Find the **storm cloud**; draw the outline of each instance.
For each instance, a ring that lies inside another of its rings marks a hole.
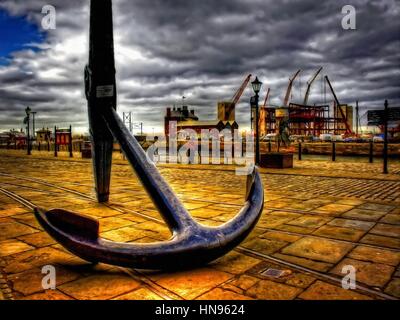
[[[119,111],[132,111],[135,122],[143,122],[148,132],[153,127],[161,131],[166,107],[181,103],[181,96],[187,97],[186,102],[204,119],[215,119],[217,101],[230,99],[248,73],[257,75],[264,84],[261,96],[263,100],[267,87],[271,89],[270,105],[282,105],[289,77],[298,69],[302,69],[301,77],[296,81],[291,97],[293,102],[301,102],[305,93],[306,82],[320,66],[329,77],[341,102],[353,105],[359,99],[362,116],[368,108],[381,108],[385,98],[394,106],[400,103],[400,2],[392,0],[323,1],[307,0],[296,1],[244,0],[114,0],[114,25]],[[9,63],[0,67],[0,129],[21,127],[26,105],[37,111],[38,126],[72,125],[83,130],[87,127],[86,102],[83,91],[83,70],[87,60],[88,46],[89,1],[0,0],[0,8],[15,16],[22,16],[41,27],[41,8],[49,3],[57,9],[57,29],[46,31],[45,43],[35,44],[40,50],[26,49],[13,53]],[[237,108],[237,119],[242,129],[249,126],[249,99],[253,91],[248,87]],[[357,30],[344,30],[341,25],[343,5],[351,4],[356,8]],[[331,102],[332,96],[329,91],[325,94],[321,75],[314,84],[309,104]]]

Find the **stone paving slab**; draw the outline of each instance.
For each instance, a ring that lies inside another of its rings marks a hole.
[[[115,267],[103,264],[93,265],[76,257],[57,244],[40,227],[30,211],[0,192],[0,274],[4,276],[6,288],[17,299],[111,299],[120,300],[139,299],[317,299],[385,299],[384,293],[393,298],[399,298],[400,258],[400,199],[387,196],[400,188],[400,176],[393,173],[388,176],[381,175],[377,164],[370,166],[366,163],[323,163],[316,161],[295,161],[295,169],[280,170],[261,170],[265,191],[265,208],[257,226],[238,249],[202,268],[175,272],[146,272]],[[91,161],[81,159],[57,158],[35,153],[32,158],[13,152],[6,154],[0,149],[0,173],[6,173],[14,176],[0,175],[0,186],[43,207],[64,207],[99,219],[102,237],[113,241],[146,243],[168,239],[171,235],[166,226],[136,215],[135,211],[157,219],[161,217],[125,161],[117,158],[113,167],[111,204],[106,206],[54,187],[61,186],[94,197]],[[243,203],[246,178],[234,175],[234,166],[160,165],[160,170],[190,212],[200,223],[216,226],[229,220],[237,213]],[[341,289],[342,266],[349,264],[356,268],[359,287],[356,291]],[[49,264],[55,266],[58,274],[56,291],[41,289],[42,267]],[[400,164],[391,163],[390,169],[400,173]],[[268,275],[268,270],[274,271],[279,277]],[[43,180],[51,185],[43,185]]]
[[[387,265],[362,261],[346,258],[337,265],[331,272],[339,275],[343,274],[342,270],[344,266],[353,266],[356,270],[356,277],[357,281],[368,285],[374,287],[382,288],[390,281],[391,277],[394,272],[395,268]]]

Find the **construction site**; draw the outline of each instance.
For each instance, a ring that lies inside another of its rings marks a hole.
[[[354,112],[352,106],[340,102],[327,75],[323,76],[324,82],[323,90],[324,98],[324,104],[318,104],[310,105],[309,99],[313,84],[319,75],[321,75],[322,67],[320,67],[307,83],[306,91],[302,103],[295,103],[290,101],[294,82],[299,76],[302,70],[298,70],[289,80],[289,83],[284,97],[282,106],[272,106],[268,104],[270,89],[269,87],[263,104],[260,110],[260,127],[261,135],[271,134],[277,132],[276,121],[276,117],[285,117],[289,119],[289,129],[291,135],[308,136],[318,136],[329,133],[337,135],[354,135],[353,124]],[[332,96],[332,101],[327,100],[327,86]],[[356,127],[360,123],[358,114],[358,110],[356,107]]]
[[[283,97],[281,106],[269,104],[271,88],[267,87],[267,91],[262,103],[259,107],[259,131],[261,140],[265,135],[278,133],[278,120],[284,118],[288,120],[290,135],[306,137],[318,137],[323,134],[330,134],[345,137],[355,137],[359,134],[361,126],[361,118],[359,114],[358,100],[355,107],[340,101],[328,76],[321,73],[324,68],[320,67],[307,82],[306,90],[301,102],[292,100],[295,81],[299,79],[301,70],[297,70],[289,79],[288,85]],[[214,128],[221,130],[228,128],[235,129],[239,127],[235,117],[235,110],[244,92],[249,85],[252,75],[248,74],[231,99],[217,102],[217,120],[201,121],[195,114],[194,110],[188,110],[188,106],[184,105],[181,107],[167,108],[164,124],[166,137],[168,134],[169,121],[177,121],[178,130],[193,129],[198,133],[202,129],[210,129]],[[322,90],[320,99],[322,103],[310,104],[310,95],[317,78],[322,84]],[[255,108],[251,112],[251,128],[254,132],[256,126]],[[392,134],[399,131],[399,125],[396,130],[392,130]],[[300,82],[299,91],[303,91]]]

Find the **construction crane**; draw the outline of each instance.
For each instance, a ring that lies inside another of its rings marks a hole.
[[[290,96],[293,85],[293,83],[301,71],[302,70],[298,70],[290,80],[289,78],[289,84],[286,93],[283,105],[284,107],[288,107],[289,98]]]
[[[266,98],[265,98],[263,106],[260,108],[259,123],[258,123],[260,130],[260,135],[261,137],[265,136],[266,132],[266,124],[265,120],[266,116],[266,108],[269,97],[270,92],[270,88],[268,88],[267,91]]]
[[[345,125],[346,129],[346,134],[351,134],[353,133],[349,125],[347,120],[347,116],[344,113],[342,108],[340,107],[342,106],[339,101],[334,90],[330,81],[327,75],[325,77],[326,82],[327,82],[335,100],[337,108],[339,109],[341,115]],[[336,118],[336,113],[335,116]]]
[[[249,74],[244,81],[241,86],[236,92],[232,98],[231,101],[232,103],[237,104],[242,96],[244,91],[248,85],[249,82],[252,76],[253,75]]]
[[[270,92],[270,88],[268,88],[267,91],[266,97],[264,101],[264,103],[262,107],[262,108],[266,108],[269,97]]]
[[[303,105],[307,105],[309,97],[310,91],[311,91],[311,87],[313,83],[323,68],[321,66],[316,73],[313,76],[307,83],[307,88],[304,100]]]
[[[235,121],[235,107],[236,105],[239,101],[244,91],[248,85],[252,75],[250,73],[245,79],[241,86],[240,87],[235,93],[233,97],[232,97],[230,101],[222,101],[218,102],[218,120],[223,121]]]

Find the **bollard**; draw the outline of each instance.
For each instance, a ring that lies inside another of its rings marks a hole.
[[[389,117],[388,110],[388,102],[389,101],[385,100],[384,109],[384,137],[383,156],[383,172],[384,174],[388,174],[388,115]]]
[[[336,160],[336,143],[334,142],[332,142],[332,161],[335,162]]]
[[[302,146],[301,142],[299,142],[298,147],[298,160],[301,161],[302,159]]]
[[[268,146],[268,152],[271,152],[272,148],[271,143],[271,141],[269,141]]]
[[[369,152],[369,163],[373,163],[373,147],[374,149],[373,145],[373,141],[370,141]]]
[[[38,151],[41,151],[41,143],[39,141],[38,146]]]

